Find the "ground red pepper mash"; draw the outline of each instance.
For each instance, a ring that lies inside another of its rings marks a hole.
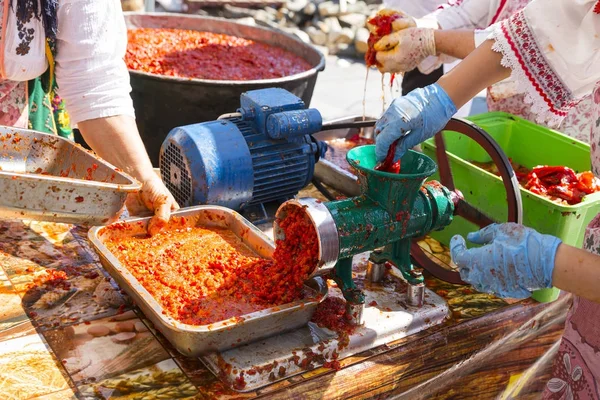
[[[303,284],[317,266],[319,249],[316,231],[305,213],[297,209],[291,209],[286,218],[279,222],[286,236],[286,240],[278,241],[272,260],[260,258],[241,241],[232,231],[221,228],[183,227],[167,229],[156,235],[112,238],[106,242],[108,248],[162,306],[168,315],[181,322],[193,325],[204,325],[240,316],[263,309],[292,302],[303,297]],[[106,229],[119,229],[119,225],[113,225]]]
[[[153,74],[176,77],[215,80],[256,80],[278,78],[303,72],[310,69],[311,65],[300,57],[281,48],[250,40],[228,35],[188,30],[140,28],[128,30],[128,45],[125,59],[129,69]]]
[[[346,347],[349,343],[349,336],[355,332],[356,326],[351,324],[349,317],[346,312],[346,302],[344,299],[337,297],[329,297],[319,305],[312,318],[312,321],[321,327],[323,327],[338,333],[339,337],[339,347],[342,348]]]

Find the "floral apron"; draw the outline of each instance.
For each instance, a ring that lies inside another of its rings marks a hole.
[[[7,80],[0,80],[0,125],[27,128],[72,139],[72,132],[69,119],[65,109],[64,103],[56,93],[57,87],[54,77],[54,68],[55,44],[53,40],[48,39],[46,52],[50,67],[40,78],[27,82],[19,82]],[[4,2],[9,0],[0,0],[0,38],[5,28],[6,20],[4,13],[9,11]],[[26,45],[23,51],[28,51]],[[44,32],[37,32],[38,35]]]
[[[565,329],[557,355],[553,365],[552,378],[548,381],[544,395],[544,399],[600,399],[600,304],[578,297],[574,297],[573,305],[567,316]],[[595,174],[600,177],[600,85],[595,88],[592,100],[592,116],[593,120],[590,138],[592,167]],[[584,243],[584,249],[600,256],[600,213],[590,223],[587,228]]]

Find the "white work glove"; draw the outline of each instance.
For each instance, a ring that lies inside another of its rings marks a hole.
[[[409,28],[398,31],[396,31],[380,39],[374,46],[376,53],[376,58],[381,67],[378,69],[383,73],[404,73],[413,70],[424,60],[430,56],[435,56],[437,53],[435,44],[434,29],[426,28]]]
[[[146,180],[142,182],[142,189],[137,193],[129,195],[125,203],[130,215],[139,215],[149,210],[153,212],[154,216],[151,220],[148,226],[148,232],[151,236],[157,233],[168,223],[171,212],[177,210],[179,206],[160,178],[156,175],[152,175]]]

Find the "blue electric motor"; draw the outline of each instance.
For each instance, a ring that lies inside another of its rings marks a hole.
[[[203,204],[218,205],[238,210],[251,206],[278,200],[284,201],[294,196],[311,181],[316,163],[325,150],[325,144],[315,140],[311,134],[321,131],[322,117],[316,109],[307,109],[301,99],[283,89],[271,88],[247,92],[241,95],[241,106],[236,113],[227,115],[216,121],[194,124],[173,129],[162,144],[160,155],[160,167],[163,180],[181,207]]]

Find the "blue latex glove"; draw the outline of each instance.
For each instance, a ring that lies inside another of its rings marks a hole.
[[[407,150],[432,137],[442,129],[457,111],[453,102],[443,89],[436,83],[423,88],[416,89],[405,96],[395,99],[376,124],[375,129],[376,157],[379,162],[384,160],[391,145],[398,139],[403,137],[397,145],[395,161],[402,157]]]
[[[477,232],[472,232],[466,237],[473,243],[485,245],[479,248],[467,249],[465,241],[459,234],[453,237],[450,244],[452,260],[459,266],[461,278],[472,285],[479,291],[493,294],[501,297],[520,298],[530,297],[532,291],[552,287],[552,276],[557,248],[561,244],[561,240],[553,236],[540,234],[534,230],[515,223],[491,224]]]

